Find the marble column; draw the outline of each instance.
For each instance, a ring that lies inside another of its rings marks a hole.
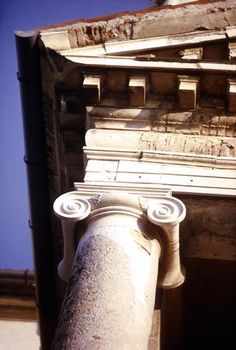
[[[78,349],[91,350],[95,349],[120,350],[126,349],[147,350],[151,328],[157,282],[166,289],[181,284],[184,280],[180,266],[178,244],[178,223],[184,218],[185,209],[182,203],[173,197],[157,198],[149,200],[138,196],[112,192],[89,198],[83,198],[77,190],[60,196],[54,203],[54,211],[62,219],[64,238],[64,257],[59,266],[59,274],[65,280],[69,280],[52,349]],[[80,239],[75,253],[76,231],[79,231]],[[161,274],[159,282],[158,273],[159,265]],[[81,221],[81,227],[77,225],[77,221]]]

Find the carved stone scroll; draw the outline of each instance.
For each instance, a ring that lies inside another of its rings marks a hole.
[[[89,202],[85,199],[81,198],[78,191],[73,191],[64,194],[57,198],[54,204],[53,208],[55,213],[61,220],[63,230],[64,246],[64,255],[61,261],[58,266],[58,274],[64,281],[68,281],[71,271],[73,261],[75,253],[74,240],[74,230],[76,222],[80,221],[86,218],[90,214],[91,210],[91,206]]]
[[[162,288],[174,288],[182,284],[185,278],[183,273],[181,270],[179,250],[179,223],[184,220],[186,213],[186,209],[184,205],[181,201],[176,198],[172,197],[161,197],[152,202],[147,211],[148,218],[152,223],[161,227],[163,231],[164,237],[163,260],[161,265],[161,269],[159,274],[158,283]]]

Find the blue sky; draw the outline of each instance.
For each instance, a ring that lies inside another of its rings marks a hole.
[[[31,241],[31,235],[28,226],[28,201],[26,172],[25,165],[23,161],[24,153],[24,145],[19,87],[16,76],[17,68],[16,52],[15,47],[14,31],[19,30],[28,30],[37,28],[46,25],[58,23],[78,18],[85,18],[92,17],[124,11],[140,10],[151,5],[151,1],[147,0],[73,0],[0,0],[0,40],[1,44],[0,61],[0,107],[1,134],[0,141],[0,162],[1,166],[0,177],[0,268],[24,269],[26,268],[33,269],[33,263]]]

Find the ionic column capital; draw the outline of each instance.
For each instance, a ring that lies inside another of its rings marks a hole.
[[[159,285],[164,288],[173,288],[183,283],[184,277],[181,271],[179,252],[179,224],[185,217],[186,213],[186,209],[184,205],[179,199],[169,196],[155,196],[151,198],[146,196],[134,195],[118,191],[95,193],[88,191],[73,191],[64,194],[57,198],[53,206],[55,214],[60,218],[62,222],[64,241],[64,256],[58,267],[58,271],[59,275],[63,280],[68,281],[70,275],[76,247],[74,245],[74,229],[76,222],[80,221],[88,217],[89,226],[106,225],[112,220],[113,225],[120,224],[121,217],[125,215],[122,219],[128,225],[134,219],[140,218],[145,232],[147,220],[162,229],[162,235],[160,238],[163,243],[162,262],[160,268],[159,281]]]

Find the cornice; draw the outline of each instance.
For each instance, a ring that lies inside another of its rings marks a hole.
[[[211,0],[207,1],[198,1],[181,4],[155,7],[136,12],[128,12],[115,14],[108,17],[102,17],[91,19],[82,19],[73,21],[63,24],[39,29],[41,33],[42,37],[48,35],[55,36],[56,31],[60,36],[58,43],[60,48],[69,49],[69,48],[102,44],[113,41],[120,41],[132,39],[137,39],[174,34],[180,34],[197,31],[200,27],[208,31],[210,30],[225,29],[225,27],[236,25],[233,14],[236,9],[234,0],[219,1]]]
[[[200,62],[196,63],[192,62],[185,62],[173,61],[171,62],[162,60],[158,61],[159,60],[152,61],[146,60],[146,61],[128,57],[116,57],[110,56],[102,57],[84,56],[80,56],[66,55],[65,57],[71,61],[81,66],[94,67],[112,68],[143,69],[148,69],[168,71],[185,71],[204,72],[202,71],[211,72],[218,72],[223,74],[227,73],[236,74],[236,64],[222,63],[218,63]]]
[[[107,42],[101,45],[89,46],[76,48],[72,48],[68,50],[57,50],[64,56],[70,55],[71,56],[85,56],[112,55],[126,54],[129,55],[135,52],[140,51],[160,49],[177,47],[185,45],[197,44],[200,45],[206,43],[215,42],[221,41],[227,39],[230,34],[230,38],[236,38],[236,27],[228,27],[222,30],[197,31],[176,35],[176,34],[164,36],[150,37],[149,38]],[[66,31],[59,31],[61,32],[42,33],[41,37],[44,43],[47,45],[47,39],[54,36],[59,35],[66,35]]]

